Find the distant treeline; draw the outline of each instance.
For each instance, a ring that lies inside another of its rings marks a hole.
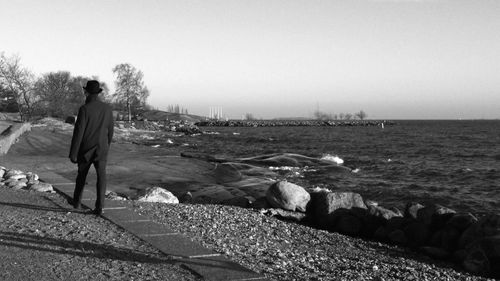
[[[4,52],[0,52],[0,110],[8,112],[18,112],[21,120],[26,121],[35,118],[47,116],[64,118],[72,115],[76,115],[80,106],[85,102],[84,87],[88,80],[101,80],[96,76],[87,77],[79,76],[73,76],[69,71],[60,71],[50,72],[37,76],[27,68],[21,65],[19,55],[7,56]],[[143,81],[143,73],[128,63],[124,63],[115,66],[112,70],[116,76],[115,85],[115,93],[111,94],[107,84],[103,81],[99,81],[102,89],[101,98],[112,105],[114,110],[127,112],[129,121],[140,112],[148,109],[146,101],[150,93]]]
[[[207,121],[202,121],[195,123],[196,126],[213,127],[267,127],[290,126],[359,126],[381,126],[394,125],[395,123],[391,121],[382,121],[372,120],[368,121],[358,120],[349,120],[335,121],[327,120],[329,121],[317,120],[231,120],[225,121],[209,120]]]

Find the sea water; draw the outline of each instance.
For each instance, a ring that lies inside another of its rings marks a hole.
[[[325,160],[329,160],[352,169],[353,173],[337,173],[313,167],[304,167],[270,168],[280,172],[286,179],[306,187],[323,187],[336,191],[351,191],[359,193],[365,198],[379,202],[382,206],[403,208],[406,203],[412,201],[424,204],[436,203],[461,211],[479,214],[490,212],[500,212],[500,120],[478,120],[460,121],[397,121],[395,126],[375,127],[260,127],[254,128],[232,127],[205,127],[201,129],[217,133],[201,135],[190,139],[196,151],[230,158],[249,157],[273,153],[294,153]]]

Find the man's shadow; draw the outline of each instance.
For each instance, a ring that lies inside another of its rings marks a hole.
[[[46,237],[40,235],[20,233],[16,232],[0,231],[0,245],[24,249],[50,252],[58,254],[66,254],[84,257],[102,258],[129,261],[135,261],[147,263],[176,263],[172,259],[158,252],[143,252],[132,249],[121,248],[104,244],[77,241]],[[45,206],[41,205],[7,202],[0,201],[0,205],[13,207],[52,212],[76,212],[85,213],[89,211],[69,209],[62,202],[58,202],[47,197],[43,196],[42,198],[54,204],[54,206]]]
[[[125,249],[103,244],[94,243],[52,238],[29,234],[14,232],[0,232],[0,245],[30,250],[50,252],[52,253],[94,258],[150,263],[168,263],[173,264],[177,262],[159,253],[153,253],[143,252],[131,249]]]

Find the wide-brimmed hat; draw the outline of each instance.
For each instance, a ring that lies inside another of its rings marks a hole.
[[[100,85],[98,81],[94,80],[90,80],[86,82],[88,83],[82,88],[84,89],[90,94],[99,94],[101,91],[102,93],[102,88],[100,88]]]

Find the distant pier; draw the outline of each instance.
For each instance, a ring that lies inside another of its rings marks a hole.
[[[318,127],[322,126],[333,127],[349,127],[358,126],[362,127],[373,126],[379,126],[381,127],[395,125],[396,123],[391,121],[371,120],[229,120],[225,121],[221,120],[207,120],[205,121],[196,122],[195,125],[201,127],[272,127],[295,126],[314,126]]]

